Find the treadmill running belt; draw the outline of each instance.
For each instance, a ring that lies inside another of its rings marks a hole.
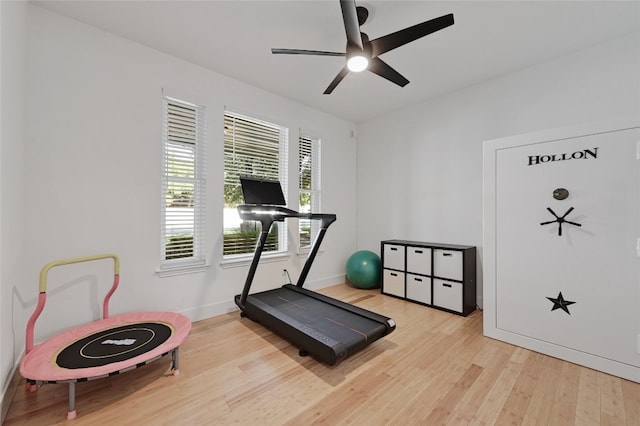
[[[393,330],[385,320],[370,312],[354,306],[349,311],[340,306],[343,302],[325,297],[321,299],[304,294],[305,290],[293,288],[291,285],[250,295],[245,306],[245,312],[248,317],[260,323],[296,345],[300,349],[330,365],[334,365],[341,360],[367,346]]]
[[[279,291],[266,292],[260,297],[261,301],[275,308],[283,314],[323,334],[347,345],[353,345],[359,342],[366,342],[370,337],[371,332],[379,328],[385,329],[384,325],[328,304],[295,292],[284,289],[278,289]]]

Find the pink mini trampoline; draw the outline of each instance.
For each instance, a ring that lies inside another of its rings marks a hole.
[[[109,254],[72,259],[48,263],[40,272],[39,299],[36,308],[28,322],[26,332],[26,352],[20,367],[20,373],[26,380],[27,388],[32,391],[37,390],[39,385],[46,383],[69,383],[69,403],[68,420],[76,417],[75,400],[75,383],[107,377],[137,368],[170,354],[172,359],[171,369],[174,375],[179,374],[178,363],[178,348],[186,339],[191,328],[191,321],[183,315],[169,312],[150,312],[130,313],[109,317],[108,312],[109,299],[118,287],[119,279],[119,258],[114,255]],[[114,283],[103,301],[103,319],[64,332],[38,345],[33,345],[35,323],[43,309],[46,301],[46,280],[48,272],[52,267],[109,258],[114,259]]]

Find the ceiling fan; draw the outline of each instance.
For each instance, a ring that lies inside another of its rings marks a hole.
[[[329,95],[350,71],[359,72],[366,69],[402,87],[410,83],[407,79],[386,63],[380,59],[379,55],[452,25],[454,21],[453,14],[448,14],[395,32],[370,41],[368,35],[360,31],[360,26],[366,22],[369,12],[365,7],[360,6],[356,7],[355,0],[340,0],[341,8],[347,41],[345,53],[311,50],[272,48],[272,54],[293,54],[327,56],[346,56],[347,62],[323,93]]]

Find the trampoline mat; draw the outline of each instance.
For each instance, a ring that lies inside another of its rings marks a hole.
[[[141,322],[110,328],[93,333],[68,345],[59,352],[55,359],[55,364],[61,368],[72,369],[78,369],[96,367],[127,360],[155,349],[169,339],[173,333],[173,329],[166,324],[159,322]]]

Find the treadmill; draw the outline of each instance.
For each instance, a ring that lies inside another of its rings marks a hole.
[[[300,356],[310,355],[320,361],[332,366],[393,331],[396,325],[393,319],[375,313],[303,288],[304,283],[327,229],[336,219],[336,214],[300,213],[284,207],[286,203],[279,181],[240,177],[245,203],[237,208],[241,219],[261,222],[261,231],[242,293],[235,296],[235,302],[241,311],[241,315],[260,323],[298,347]],[[271,227],[274,222],[284,222],[286,218],[300,218],[320,221],[320,229],[296,284],[286,284],[279,288],[257,293],[249,294],[254,276]]]

